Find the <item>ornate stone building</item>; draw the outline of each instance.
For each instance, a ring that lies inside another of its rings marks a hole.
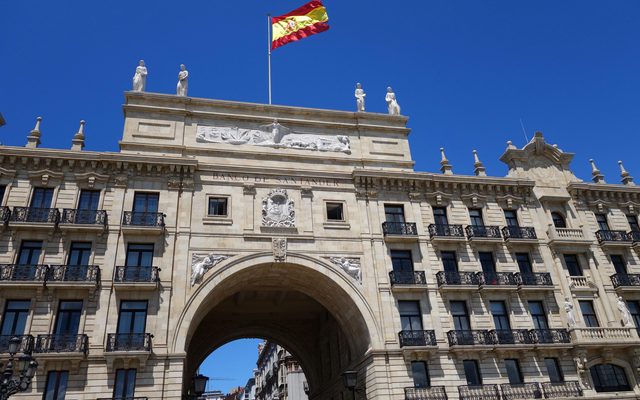
[[[308,400],[306,392],[308,387],[304,373],[298,361],[284,348],[272,342],[267,342],[259,346],[259,351],[257,363],[257,368],[254,373],[255,395],[255,400]]]
[[[283,346],[299,360],[308,378],[310,399],[349,399],[342,377],[344,371],[358,371],[357,399],[507,399],[580,397],[630,399],[639,396],[640,341],[636,329],[640,324],[640,237],[637,214],[640,209],[640,190],[625,170],[620,184],[608,184],[594,166],[594,183],[580,181],[569,169],[573,155],[547,143],[540,133],[521,150],[510,144],[500,159],[508,165],[508,177],[489,177],[476,157],[475,176],[455,175],[443,152],[441,174],[413,171],[405,116],[308,109],[128,92],[124,107],[124,130],[118,153],[84,151],[84,124],[73,138],[71,150],[41,149],[39,123],[28,136],[26,147],[0,146],[1,231],[0,242],[0,352],[6,352],[8,338],[18,336],[40,363],[32,388],[16,398],[41,399],[114,399],[118,398],[179,399],[188,394],[195,371],[210,352],[233,339],[260,336]]]

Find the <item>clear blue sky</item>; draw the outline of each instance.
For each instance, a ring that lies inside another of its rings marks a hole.
[[[208,385],[208,390],[221,390],[226,393],[231,389],[239,386],[245,387],[248,379],[253,376],[253,369],[256,368],[256,364],[258,353],[258,344],[264,341],[261,339],[241,339],[229,343],[219,348],[215,351],[205,360],[201,366],[200,372],[205,375],[211,378]]]
[[[404,114],[410,116],[412,151],[418,170],[439,171],[439,147],[444,146],[456,173],[472,174],[472,149],[477,149],[490,175],[505,175],[506,169],[498,160],[507,140],[524,145],[521,118],[530,137],[536,129],[544,132],[548,141],[577,154],[573,166],[579,177],[590,179],[589,158],[595,158],[609,182],[619,182],[618,159],[624,160],[628,170],[640,180],[638,156],[640,138],[640,1],[546,0],[533,1],[451,0],[416,1],[326,0],[331,29],[327,32],[276,50],[273,56],[274,103],[279,104],[347,110],[354,110],[354,84],[361,81],[367,93],[367,111],[385,112],[384,93],[388,84],[394,87]],[[149,70],[147,91],[174,93],[179,64],[186,64],[190,73],[189,94],[193,96],[266,103],[266,13],[282,14],[301,5],[305,0],[164,1],[4,1],[0,18],[0,111],[8,121],[0,130],[0,142],[23,146],[37,116],[43,116],[43,146],[68,148],[81,118],[87,120],[87,150],[116,150],[121,135],[123,91],[129,90],[137,61],[144,58]],[[251,370],[239,378],[244,381]]]

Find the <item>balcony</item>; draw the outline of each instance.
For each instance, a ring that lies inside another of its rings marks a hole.
[[[460,400],[500,400],[500,394],[499,390],[498,385],[490,384],[492,385],[466,385],[458,387],[459,395]]]
[[[557,248],[561,248],[570,250],[577,247],[583,248],[591,245],[592,241],[584,229],[560,228],[550,225],[548,233],[549,237],[549,245]]]
[[[164,232],[165,228],[165,214],[154,212],[124,212],[121,229],[124,233],[141,234],[149,235],[154,234],[158,235]]]
[[[586,275],[586,276],[568,276],[570,290],[577,293],[584,292],[597,293],[598,289],[597,286],[590,276]]]
[[[602,247],[609,248],[614,248],[625,247],[630,246],[633,242],[632,236],[624,231],[604,230],[600,230],[596,232],[596,237],[599,243]]]
[[[447,400],[448,398],[446,392],[445,386],[431,386],[429,387],[420,388],[408,387],[404,388],[404,394],[405,392],[404,400]]]
[[[640,231],[636,230],[631,230],[633,231],[628,232],[628,234],[631,238],[633,243],[633,247],[636,249],[640,249]]]
[[[517,400],[540,399],[542,398],[542,392],[540,387],[538,383],[532,382],[534,383],[508,384],[501,384],[500,388],[502,392],[502,400]]]
[[[632,344],[638,344],[639,341],[638,334],[635,328],[628,328],[624,327],[616,328],[590,327],[586,327],[584,328],[574,328],[570,330],[572,338],[572,342],[579,345],[599,347],[605,346],[610,347],[627,347]]]
[[[0,285],[15,285],[19,282],[20,287],[26,284],[33,286],[63,286],[71,288],[76,288],[87,287],[94,288],[98,286],[100,282],[100,270],[98,266],[78,266],[56,265],[27,265],[5,264],[0,266]]]
[[[399,337],[400,347],[411,346],[437,346],[436,340],[435,333],[433,330],[420,330],[414,331],[408,330],[404,330],[399,332]]]
[[[502,241],[502,237],[498,226],[478,226],[470,225],[465,228],[467,237],[471,243],[494,243]]]
[[[545,398],[549,399],[562,398],[575,398],[583,396],[583,392],[578,381],[567,381],[565,382],[545,382],[541,384],[542,388]]]
[[[60,229],[64,230],[83,231],[93,231],[100,232],[106,229],[107,225],[107,213],[103,210],[92,210],[70,209],[64,209],[62,213],[59,225]]]
[[[45,335],[38,335],[36,340],[35,351],[37,353],[79,353],[86,354],[88,350],[88,336],[84,334],[73,335],[65,334],[49,334]]]
[[[502,234],[506,243],[511,244],[516,244],[520,243],[525,244],[534,244],[538,242],[536,233],[535,228],[531,227],[507,226],[502,228]]]
[[[25,353],[29,354],[33,351],[34,345],[35,340],[33,336],[29,335],[0,335],[0,353],[8,353],[9,349],[10,340],[15,337],[20,338],[20,344],[18,348],[18,353]]]
[[[159,274],[160,268],[153,266],[116,266],[113,281],[114,287],[125,289],[140,290],[154,290],[159,285]]]
[[[110,333],[107,337],[107,341],[106,352],[151,352],[153,335],[149,333]]]
[[[510,272],[477,272],[479,284],[481,289],[486,290],[500,290],[504,289],[509,290],[515,290],[518,285],[515,274]]]
[[[518,290],[525,291],[541,291],[552,290],[554,288],[550,273],[514,273],[515,279],[518,285]]]
[[[400,285],[403,286],[414,286],[416,285],[423,286],[427,284],[424,271],[390,271],[389,274],[391,285],[394,286]],[[423,289],[422,287],[417,289]]]
[[[534,344],[530,334],[528,330],[524,329],[517,329],[515,330],[493,330],[489,331],[489,335],[491,335],[493,343],[497,345],[515,345]]]
[[[631,290],[633,291],[640,290],[640,274],[615,274],[610,277],[614,288],[617,291],[627,291]]]
[[[447,338],[450,346],[493,346],[495,343],[494,336],[487,330],[452,330],[447,333]]]
[[[14,207],[10,217],[10,225],[14,227],[19,227],[32,228],[43,227],[49,229],[54,227],[59,223],[60,216],[59,209],[51,208]]]
[[[9,222],[11,215],[11,211],[9,207],[3,206],[1,207],[0,208],[0,224],[7,225]]]
[[[571,343],[571,337],[567,329],[533,329],[529,331],[530,339],[532,343],[541,344],[567,344]]]
[[[24,287],[27,286],[43,286],[48,272],[48,267],[45,265],[29,265],[7,264],[0,264],[0,285],[7,285]]]
[[[449,272],[441,271],[436,274],[436,277],[438,287],[441,291],[450,290],[477,290],[479,285],[478,276],[476,272]]]
[[[430,224],[428,227],[429,234],[432,242],[436,243],[438,242],[442,243],[451,242],[460,242],[466,240],[463,229],[462,225],[448,225]]]
[[[415,223],[397,222],[383,222],[382,227],[384,237],[386,241],[414,241],[418,240],[417,227]]]

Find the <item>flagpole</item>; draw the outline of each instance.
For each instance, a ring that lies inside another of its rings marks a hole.
[[[271,70],[271,17],[268,13],[267,17],[267,21],[268,45],[268,104],[271,105],[272,103],[272,93]]]

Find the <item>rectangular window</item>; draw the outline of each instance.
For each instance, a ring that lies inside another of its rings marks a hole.
[[[63,300],[59,304],[55,327],[55,335],[77,335],[78,333],[82,311],[83,303],[81,300],[77,301],[75,300],[71,301]]]
[[[53,196],[53,188],[49,188],[35,187],[33,191],[30,204],[30,208],[34,208],[47,209],[51,207],[52,200]]]
[[[137,373],[136,369],[118,369],[115,374],[113,398],[119,400],[130,399],[134,398],[135,392],[136,373]]]
[[[20,265],[36,265],[38,264],[42,249],[42,241],[23,241],[21,245],[18,257],[16,263]]]
[[[463,365],[467,384],[471,386],[475,386],[482,385],[482,380],[477,360],[463,360]]]
[[[504,210],[504,214],[506,222],[507,227],[518,227],[519,225],[516,211],[512,210]]]
[[[386,222],[395,223],[405,223],[404,208],[402,205],[393,205],[385,204],[384,206],[385,214],[385,218]]]
[[[592,301],[580,300],[579,303],[580,308],[586,327],[599,327],[599,324]]]
[[[433,209],[434,221],[435,225],[448,225],[448,221],[446,209],[445,207],[434,207]]]
[[[508,378],[511,385],[516,385],[524,383],[518,360],[516,359],[506,359],[504,360]]]
[[[67,388],[68,378],[68,371],[50,371],[47,375],[47,379],[45,391],[43,396],[43,400],[64,400]]]
[[[577,255],[573,254],[565,254],[564,256],[565,264],[569,273],[570,276],[583,276],[583,272],[578,259]]]
[[[511,330],[509,319],[506,306],[504,301],[490,301],[490,310],[493,318],[494,324],[496,330]]]
[[[480,252],[478,253],[482,269],[483,272],[489,274],[494,274],[496,271],[496,266],[494,258],[492,252]]]
[[[407,331],[423,331],[422,318],[419,301],[399,301],[398,304],[400,315],[402,330]]]
[[[441,251],[441,258],[443,263],[443,267],[445,272],[450,273],[458,272],[458,268],[457,257],[456,252],[450,251]]]
[[[430,379],[426,362],[422,361],[411,361],[411,368],[414,385],[415,388],[425,388],[430,387]]]
[[[126,266],[145,267],[149,267],[153,265],[153,260],[154,244],[128,244],[126,258]]]
[[[550,382],[556,383],[564,381],[564,377],[559,362],[557,358],[545,358],[544,360],[546,368],[547,369]]]
[[[631,315],[632,315],[636,329],[640,331],[640,302],[635,300],[631,301],[627,301],[627,305]]]
[[[147,301],[129,301],[123,300],[120,304],[119,318],[117,332],[119,334],[138,334],[145,333],[147,312],[148,305]]]
[[[393,269],[396,272],[413,272],[413,266],[412,255],[411,251],[405,250],[390,250]]]
[[[98,209],[99,202],[100,196],[100,190],[81,190],[79,199],[78,204],[78,210],[94,211]]]
[[[31,300],[7,300],[0,327],[0,336],[22,335],[25,333],[26,325],[31,303]]]
[[[466,302],[462,301],[450,301],[450,309],[454,324],[454,329],[457,331],[466,331],[471,330],[470,320],[466,304]]]
[[[469,214],[472,226],[480,227],[484,226],[484,224],[482,214],[482,210],[480,209],[469,209]]]
[[[537,330],[548,330],[548,322],[542,301],[529,301],[528,303],[529,311],[531,315],[534,327]]]
[[[343,203],[331,202],[326,202],[326,217],[328,221],[344,221],[345,219],[344,214]]]
[[[627,215],[627,220],[629,224],[630,228],[631,231],[635,231],[636,232],[640,231],[640,225],[639,225],[637,216],[633,215]]]
[[[530,258],[528,253],[516,253],[516,259],[519,269],[520,273],[525,274],[532,274],[533,272],[531,263]]]
[[[157,193],[136,192],[134,196],[133,213],[158,213],[159,198],[159,194]]]
[[[612,263],[614,266],[615,270],[617,274],[626,275],[627,273],[627,269],[625,261],[622,255],[610,255]]]
[[[70,248],[67,263],[67,265],[74,266],[85,266],[89,265],[89,263],[91,252],[91,248],[92,246],[90,242],[72,242]]]
[[[4,185],[0,185],[0,205],[2,205],[4,200],[6,190],[6,186]]]
[[[595,214],[596,219],[599,229],[599,230],[603,230],[606,231],[610,230],[607,220],[607,218],[605,214]]]
[[[228,199],[225,197],[210,197],[208,203],[208,216],[228,216]]]

